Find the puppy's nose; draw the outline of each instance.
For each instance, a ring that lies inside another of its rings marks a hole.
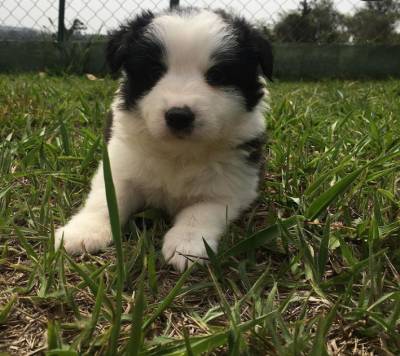
[[[195,116],[192,110],[189,107],[185,106],[183,107],[173,107],[166,111],[165,115],[165,119],[167,124],[172,130],[177,131],[185,131],[189,130],[193,127],[193,123]]]

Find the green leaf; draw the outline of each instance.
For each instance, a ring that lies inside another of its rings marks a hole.
[[[1,191],[0,192],[0,199],[1,199],[6,196],[6,194],[10,191],[13,186],[11,185]]]
[[[34,262],[36,263],[39,261],[39,257],[32,247],[32,246],[27,240],[24,235],[19,229],[19,228],[15,226],[15,232],[19,241],[25,250],[28,257],[29,258]]]
[[[184,341],[185,339],[186,355],[189,356],[194,356],[194,355],[190,342],[189,334],[186,327],[183,329]]]
[[[121,327],[122,305],[122,292],[126,275],[125,270],[124,257],[122,245],[122,238],[116,194],[113,182],[110,162],[106,145],[103,145],[103,169],[105,188],[109,215],[110,219],[111,229],[117,257],[117,265],[116,278],[117,282],[116,286],[115,309],[113,322],[112,324],[107,355],[113,355],[117,352],[119,335]]]
[[[265,284],[267,277],[271,275],[270,268],[270,264],[268,264],[264,271],[258,278],[245,295],[240,299],[238,303],[239,305],[243,303],[243,302],[251,297],[255,299],[258,297],[258,294],[262,288],[265,288]]]
[[[254,250],[275,239],[280,236],[280,229],[279,224],[275,224],[267,228],[257,232],[251,236],[238,242],[238,243],[226,251],[222,253],[221,257],[228,256],[233,256],[250,251]],[[289,228],[295,226],[299,221],[303,221],[305,217],[296,215],[282,221],[280,222],[285,228]]]
[[[326,221],[324,230],[319,249],[317,265],[319,277],[319,281],[321,281],[324,275],[325,271],[326,264],[328,260],[329,254],[330,227],[331,225],[330,222],[330,218],[329,215]]]
[[[17,298],[15,294],[0,310],[0,325],[5,323],[7,320],[12,308],[17,300]]]
[[[47,338],[48,350],[50,350],[57,349],[61,347],[60,332],[59,326],[57,322],[49,320],[48,324],[47,333]]]
[[[205,246],[206,251],[211,265],[213,268],[218,280],[222,281],[223,279],[223,275],[220,263],[216,255],[205,239],[203,237],[203,242]]]
[[[319,321],[315,337],[313,343],[313,347],[310,356],[323,356],[328,355],[326,348],[326,336],[332,324],[333,320],[336,315],[337,310],[338,306],[338,302],[334,306],[325,317],[321,317]]]
[[[157,318],[173,301],[180,291],[184,283],[189,276],[194,266],[197,266],[197,263],[194,263],[184,272],[176,283],[174,287],[164,299],[160,302],[158,307],[151,317],[144,322],[143,326],[143,330],[146,330]]]
[[[119,218],[118,206],[117,201],[115,189],[113,181],[109,157],[106,146],[104,144],[103,149],[103,170],[105,187],[107,202],[108,210],[109,214],[113,240],[114,241],[117,257],[117,261],[118,279],[125,280],[124,260],[123,253],[121,228]]]
[[[392,309],[393,311],[390,317],[388,317],[388,324],[391,330],[395,330],[396,332],[396,326],[399,322],[400,318],[400,296],[398,293],[395,299],[394,307]]]
[[[143,341],[142,338],[143,330],[142,326],[143,322],[143,316],[145,307],[144,288],[143,273],[139,280],[138,286],[135,295],[135,301],[134,307],[132,313],[132,318],[130,338],[127,346],[126,355],[130,356],[134,356],[138,355],[141,350]]]
[[[94,161],[95,157],[95,153],[99,146],[101,141],[100,137],[96,139],[96,140],[91,146],[84,158],[80,166],[81,166],[81,170],[82,172],[85,168],[86,169],[90,162]]]
[[[64,256],[69,262],[73,270],[83,279],[86,284],[90,289],[93,295],[97,296],[99,287],[97,284],[94,279],[92,279],[90,275],[83,270],[78,264],[74,262],[72,258],[66,254]],[[104,295],[104,301],[107,306],[113,314],[115,313],[113,305],[107,295]]]
[[[227,331],[212,334],[207,336],[193,337],[189,338],[190,347],[194,355],[201,355],[210,352],[216,348],[225,345],[228,340],[228,336],[232,329],[225,330]],[[179,356],[186,355],[187,351],[186,342],[183,340],[177,340],[163,346],[162,354],[158,348],[152,352],[144,353],[147,355],[158,355]],[[237,325],[236,328],[239,333],[244,333],[255,326],[260,324],[264,319],[272,315],[274,312],[266,314],[259,317]]]
[[[96,297],[95,304],[92,314],[91,319],[82,334],[81,344],[84,345],[88,345],[92,336],[94,332],[100,315],[101,307],[103,303],[104,295],[104,284],[103,275],[101,275]]]
[[[334,168],[329,171],[322,174],[316,178],[314,182],[310,184],[304,192],[305,197],[306,196],[311,196],[327,179],[335,174],[344,168],[347,163],[348,163],[349,159],[345,159],[347,160],[341,164],[337,167]]]
[[[366,167],[363,167],[356,170],[339,181],[333,186],[323,193],[312,202],[306,211],[305,215],[308,220],[313,220],[319,216],[338,196],[346,191],[363,171]]]
[[[63,349],[53,349],[53,350],[46,352],[46,356],[77,356],[78,354],[76,351]]]
[[[152,241],[149,241],[148,252],[148,253],[146,257],[148,276],[149,283],[151,290],[154,295],[157,295],[158,286],[157,281],[156,260],[156,257],[154,245],[153,245]]]
[[[367,308],[367,310],[368,312],[373,310],[373,309],[381,304],[388,299],[393,298],[400,298],[400,292],[392,292],[385,294]]]

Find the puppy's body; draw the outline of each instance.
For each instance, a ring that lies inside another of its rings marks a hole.
[[[227,223],[238,217],[256,198],[259,176],[260,157],[254,154],[262,143],[265,126],[263,97],[264,91],[259,76],[261,67],[266,77],[272,73],[272,59],[269,45],[259,34],[242,20],[221,13],[194,10],[183,12],[166,13],[156,17],[149,13],[143,14],[113,34],[108,49],[108,61],[114,70],[123,68],[123,76],[113,104],[108,148],[121,221],[125,222],[130,214],[146,206],[160,207],[175,217],[174,225],[164,236],[163,253],[166,260],[181,271],[189,263],[185,255],[207,257],[203,237],[215,251]],[[102,249],[112,241],[101,165],[93,179],[90,193],[85,205],[65,227],[59,229],[56,234],[57,245],[63,237],[66,250],[77,254],[84,248],[90,252]]]

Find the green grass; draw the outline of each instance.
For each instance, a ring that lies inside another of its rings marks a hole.
[[[109,79],[90,81],[84,77],[50,77],[33,75],[0,76],[0,351],[12,354],[46,353],[50,355],[107,354],[150,355],[246,354],[255,355],[400,354],[400,81],[370,82],[274,83],[271,87],[272,109],[267,117],[268,135],[266,171],[258,206],[231,227],[224,237],[218,255],[211,254],[209,267],[198,266],[181,276],[165,264],[160,254],[161,238],[169,223],[158,211],[147,211],[132,219],[122,238],[122,250],[118,233],[113,237],[118,243],[100,255],[72,258],[53,248],[53,229],[64,222],[80,205],[88,189],[91,176],[102,153],[102,122],[117,84]],[[114,206],[111,182],[108,177],[109,207]]]

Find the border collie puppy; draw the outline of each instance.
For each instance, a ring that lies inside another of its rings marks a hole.
[[[113,72],[121,69],[122,75],[112,106],[106,139],[117,198],[121,223],[125,223],[131,214],[148,206],[162,208],[174,217],[174,224],[164,237],[162,252],[166,261],[181,272],[198,257],[203,261],[207,256],[203,237],[213,250],[217,250],[219,240],[229,222],[237,218],[257,197],[265,131],[265,100],[264,77],[270,78],[272,74],[272,54],[270,44],[257,30],[244,20],[221,11],[187,9],[164,12],[158,15],[148,12],[144,12],[111,34],[107,49],[107,60]],[[67,252],[77,254],[83,251],[93,252],[104,249],[112,240],[101,163],[91,183],[91,191],[83,207],[67,224],[56,231],[56,247],[62,242]]]

